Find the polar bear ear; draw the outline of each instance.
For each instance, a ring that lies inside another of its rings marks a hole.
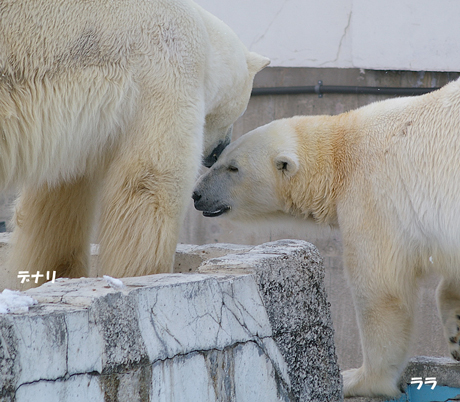
[[[249,71],[255,74],[261,70],[265,67],[270,63],[270,59],[269,59],[254,52],[248,52],[247,57],[247,63]]]
[[[299,168],[299,161],[297,156],[293,153],[287,153],[283,152],[276,156],[274,161],[276,169],[282,172],[289,177],[293,176],[297,172]]]

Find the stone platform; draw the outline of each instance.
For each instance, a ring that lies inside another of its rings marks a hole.
[[[155,401],[188,402],[235,401],[239,402],[342,401],[341,379],[335,353],[331,319],[323,283],[324,271],[321,258],[315,247],[306,242],[289,240],[263,244],[246,251],[229,247],[225,256],[202,260],[196,273],[160,275],[123,279],[123,288],[101,278],[62,279],[25,292],[39,302],[27,312],[0,315],[0,402],[75,402],[85,401],[142,402]],[[217,250],[208,250],[207,257]]]

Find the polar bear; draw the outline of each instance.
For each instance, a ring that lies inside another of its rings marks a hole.
[[[283,214],[315,219],[319,223],[339,226],[343,237],[344,260],[355,304],[363,352],[363,364],[361,368],[343,372],[345,396],[398,396],[398,380],[407,361],[419,278],[431,271],[437,271],[443,277],[437,290],[437,301],[446,339],[452,356],[460,361],[460,81],[456,81],[439,90],[419,97],[385,100],[336,116],[300,116],[275,121],[252,131],[228,146],[214,166],[199,179],[193,194],[196,208],[206,216],[223,216],[244,221]]]
[[[268,59],[249,51],[225,24],[189,0],[100,0],[88,2],[59,0],[37,1],[18,0],[0,4],[0,184],[2,189],[12,186],[23,186],[16,210],[11,262],[13,270],[48,271],[56,269],[58,276],[80,277],[87,274],[90,234],[94,219],[96,202],[100,200],[100,263],[104,274],[115,276],[132,276],[171,271],[179,227],[202,160],[209,167],[230,140],[232,123],[244,112],[249,99],[254,75],[269,63]]]

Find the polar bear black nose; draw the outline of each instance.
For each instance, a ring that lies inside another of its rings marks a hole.
[[[192,195],[192,199],[196,202],[198,201],[203,197],[195,191],[194,191]]]

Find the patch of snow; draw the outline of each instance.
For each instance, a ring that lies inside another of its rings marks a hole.
[[[4,289],[0,296],[0,314],[5,314],[15,312],[28,312],[29,307],[38,303],[33,298],[19,291],[15,291],[7,289]]]
[[[125,286],[121,280],[119,279],[113,278],[109,276],[105,275],[103,275],[103,278],[107,281],[108,285],[115,289],[121,289],[125,287]]]

